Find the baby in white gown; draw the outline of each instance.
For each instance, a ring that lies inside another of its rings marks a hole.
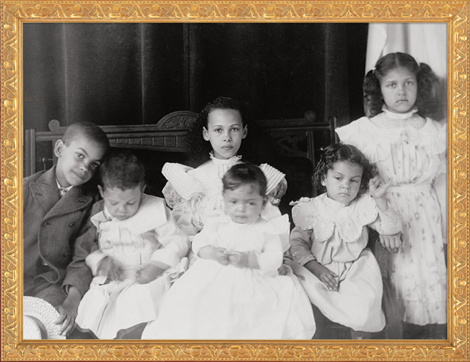
[[[208,219],[202,231],[195,236],[192,247],[197,259],[194,264],[170,289],[164,302],[157,320],[148,324],[143,333],[142,339],[310,339],[315,331],[315,323],[309,300],[295,276],[291,275],[279,276],[277,269],[281,266],[283,259],[283,248],[281,238],[289,227],[287,215],[268,221],[259,216],[267,201],[266,192],[266,178],[257,166],[246,164],[237,164],[230,168],[223,178],[225,214],[217,213]]]
[[[122,152],[110,156],[106,159],[100,169],[101,184],[99,190],[103,198],[93,206],[89,238],[97,239],[97,249],[86,257],[86,263],[93,272],[94,277],[89,290],[84,296],[79,306],[76,323],[83,330],[91,330],[99,339],[111,339],[117,337],[119,331],[154,320],[157,316],[160,304],[172,283],[187,266],[186,254],[189,248],[189,239],[176,224],[163,199],[144,194],[144,165],[133,154]]]

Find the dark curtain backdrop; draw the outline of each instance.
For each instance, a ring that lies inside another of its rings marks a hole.
[[[315,111],[320,119],[337,116],[341,125],[362,116],[362,80],[364,75],[367,33],[367,24],[174,24],[41,24],[25,23],[23,45],[24,67],[24,127],[45,130],[50,119],[58,119],[63,126],[84,119],[101,125],[112,124],[153,124],[166,114],[178,110],[200,111],[207,102],[220,95],[233,96],[244,103],[252,119],[302,118],[307,109]]]

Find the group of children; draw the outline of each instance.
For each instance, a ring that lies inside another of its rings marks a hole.
[[[384,311],[384,284],[393,287],[391,303],[399,307],[403,334],[399,338],[446,338],[447,289],[445,216],[440,213],[446,200],[439,200],[436,188],[446,171],[446,129],[433,119],[435,108],[432,89],[438,79],[428,66],[403,53],[391,53],[380,59],[363,81],[367,116],[337,130],[341,142],[326,147],[315,169],[315,184],[325,191],[318,197],[301,199],[294,203],[292,211],[294,227],[292,231],[286,214],[282,216],[275,204],[287,187],[283,173],[266,164],[258,166],[242,161],[239,150],[249,131],[237,102],[221,96],[207,105],[194,126],[200,137],[211,149],[207,161],[195,168],[178,164],[166,164],[161,171],[168,181],[163,191],[166,200],[145,194],[145,170],[141,161],[128,152],[108,152],[109,144],[103,130],[90,123],[72,124],[56,146],[57,166],[24,179],[24,295],[44,299],[57,309],[61,333],[75,339],[88,332],[101,339],[127,338],[125,334],[144,339],[309,339],[319,337],[322,326],[314,321],[318,312],[328,320],[349,329],[351,338],[370,338],[392,321]],[[379,240],[373,253],[369,248],[369,227],[379,232]]]

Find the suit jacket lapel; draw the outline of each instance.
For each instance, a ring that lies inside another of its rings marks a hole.
[[[35,196],[39,204],[44,210],[46,213],[44,219],[73,212],[87,206],[87,205],[93,201],[92,197],[84,195],[81,190],[81,187],[74,187],[70,190],[61,198],[57,187],[55,173],[55,165],[53,168],[47,171],[34,182],[30,184],[31,190]]]
[[[74,187],[66,193],[53,207],[45,217],[46,218],[50,218],[59,215],[63,215],[72,212],[76,211],[85,207],[92,202],[92,197],[90,196],[83,195],[80,187]]]
[[[55,166],[47,171],[42,175],[34,182],[30,183],[30,189],[32,193],[35,197],[39,204],[43,209],[46,214],[56,204],[60,198],[59,190],[56,185],[55,174]]]

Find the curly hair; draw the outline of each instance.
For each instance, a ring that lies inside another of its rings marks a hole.
[[[243,185],[258,185],[259,189],[259,193],[262,197],[266,197],[267,184],[267,180],[263,172],[259,167],[249,163],[240,163],[231,167],[224,175],[222,179],[223,186],[223,190],[234,190],[238,188]]]
[[[398,68],[405,68],[416,76],[418,85],[417,98],[415,104],[418,110],[418,114],[423,117],[436,118],[439,110],[439,104],[436,91],[439,80],[437,76],[433,71],[430,66],[425,63],[418,64],[412,56],[406,53],[397,52],[387,54],[378,60],[374,70],[370,70],[366,75],[363,83],[364,105],[364,110],[367,117],[373,117],[382,112],[382,108],[384,103],[380,85],[381,80],[391,71]]]
[[[320,159],[315,169],[314,178],[314,183],[317,188],[324,190],[325,188],[321,183],[326,177],[328,170],[333,169],[335,163],[343,161],[352,164],[361,166],[363,170],[359,194],[365,193],[368,189],[369,180],[374,177],[377,173],[376,167],[370,163],[363,153],[353,145],[339,143],[329,145],[325,148],[320,157]]]
[[[122,190],[130,189],[145,184],[145,168],[143,162],[131,152],[126,150],[116,150],[109,153],[100,167],[99,172],[99,183],[102,188],[118,188]]]

